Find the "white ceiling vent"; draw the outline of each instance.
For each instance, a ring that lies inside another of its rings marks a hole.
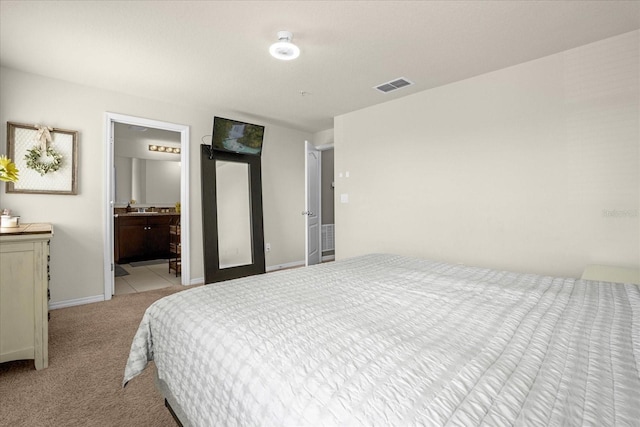
[[[374,89],[384,93],[388,93],[407,86],[413,85],[414,83],[403,77],[384,83],[380,85],[374,87]]]

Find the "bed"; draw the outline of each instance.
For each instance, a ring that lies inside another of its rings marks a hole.
[[[124,376],[125,386],[152,361],[156,364],[158,384],[183,426],[433,425],[492,426],[514,425],[637,426],[640,414],[640,286],[515,273],[384,254],[372,254],[331,263],[249,277],[186,290],[161,299],[147,309],[133,341]]]

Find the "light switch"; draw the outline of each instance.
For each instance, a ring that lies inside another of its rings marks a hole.
[[[348,178],[350,177],[350,172],[348,171],[345,172],[345,177]]]
[[[341,203],[348,203],[349,201],[349,195],[346,193],[340,195],[340,199]]]

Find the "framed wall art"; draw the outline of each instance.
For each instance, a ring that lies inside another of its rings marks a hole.
[[[6,183],[6,193],[28,193],[77,195],[77,131],[54,128],[37,125],[30,125],[7,122],[7,150],[9,158],[13,160],[19,172],[19,181]]]

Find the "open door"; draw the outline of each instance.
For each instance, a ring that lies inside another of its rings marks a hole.
[[[306,201],[304,215],[305,215],[306,237],[306,251],[305,262],[307,266],[321,263],[322,252],[321,245],[321,220],[320,216],[321,208],[321,193],[320,189],[321,177],[321,152],[309,142],[305,140],[305,149],[306,153],[305,162],[306,171],[305,176]]]
[[[114,155],[115,120],[108,120],[108,148],[107,146],[108,165],[110,165],[110,173],[107,174],[110,182],[108,193],[108,213],[106,225],[108,239],[108,250],[105,254],[104,260],[107,265],[105,268],[105,301],[112,297],[106,298],[108,294],[115,295],[115,281],[114,270],[115,266],[114,251],[114,223],[115,191],[116,181]]]

